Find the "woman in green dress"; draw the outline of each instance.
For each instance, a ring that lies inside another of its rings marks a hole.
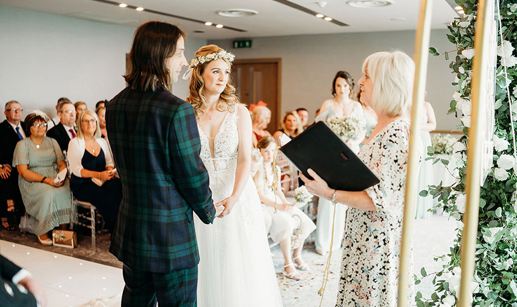
[[[34,226],[34,231],[42,245],[53,245],[48,233],[54,228],[60,226],[63,230],[70,221],[71,205],[72,203],[68,180],[59,181],[55,179],[59,172],[67,168],[61,149],[56,140],[45,136],[47,130],[46,115],[41,112],[35,112],[30,114],[25,118],[27,138],[17,143],[14,153],[13,166],[16,166],[19,173],[19,186],[24,204]]]

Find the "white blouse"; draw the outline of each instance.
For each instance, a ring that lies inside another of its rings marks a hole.
[[[85,143],[84,138],[80,138],[76,137],[70,141],[68,146],[67,157],[70,165],[70,169],[73,174],[78,177],[82,178],[81,171],[83,168],[81,161],[85,151]],[[106,141],[102,138],[97,138],[96,141],[102,149],[104,153],[106,161],[106,167],[114,166],[113,160],[109,146]]]

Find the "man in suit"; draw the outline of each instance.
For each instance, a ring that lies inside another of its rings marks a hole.
[[[68,98],[64,97],[62,97],[58,99],[58,100],[55,107],[57,114],[54,118],[50,119],[47,123],[47,131],[54,127],[55,126],[60,122],[59,111],[60,105],[65,102],[71,102]]]
[[[47,304],[45,294],[42,287],[32,278],[29,272],[21,268],[0,254],[0,301],[2,307],[28,307],[35,306],[45,307]]]
[[[24,130],[25,126],[22,120],[23,110],[19,102],[13,100],[6,103],[4,114],[7,118],[0,125],[0,214],[2,225],[5,229],[10,231],[15,230],[16,220],[16,215],[23,215],[25,211],[18,185],[18,173],[16,167],[12,167],[13,155],[17,143],[26,137]]]
[[[68,151],[68,145],[71,139],[75,138],[76,134],[74,127],[75,122],[76,118],[76,113],[75,106],[70,102],[65,101],[59,106],[58,111],[58,115],[60,118],[60,122],[54,127],[47,132],[47,136],[55,139],[58,143],[62,151]]]
[[[184,54],[184,33],[177,27],[167,23],[152,21],[142,25],[136,30],[130,56],[132,70],[124,76],[128,86],[107,104],[106,118],[108,135],[117,169],[123,185],[123,199],[120,206],[118,223],[112,239],[110,250],[123,264],[123,274],[126,285],[123,293],[122,306],[155,306],[157,300],[161,306],[196,306],[198,250],[193,219],[193,212],[206,224],[210,224],[218,213],[214,207],[208,183],[208,174],[200,158],[200,143],[194,109],[192,105],[171,94],[172,83],[177,81],[181,68],[187,64]]]

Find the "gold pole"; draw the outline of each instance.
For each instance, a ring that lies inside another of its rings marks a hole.
[[[415,201],[418,193],[417,188],[419,168],[419,154],[421,145],[418,141],[420,137],[421,125],[421,113],[423,108],[428,60],[432,9],[432,0],[421,0],[419,19],[416,35],[414,59],[415,63],[415,75],[413,91],[413,100],[411,114],[411,120],[409,144],[409,156],[405,195],[401,248],[399,268],[398,301],[398,306],[403,307],[407,305],[408,289],[408,284],[413,277],[409,271],[411,260],[411,241],[412,225],[415,218]]]
[[[479,0],[478,5],[477,23],[475,34],[474,49],[476,53],[473,59],[473,74],[471,86],[472,111],[471,118],[471,124],[469,130],[469,141],[467,154],[466,199],[466,210],[463,217],[464,227],[461,245],[461,280],[458,307],[467,307],[471,306],[472,299],[471,284],[474,272],[475,252],[475,247],[477,240],[479,209],[480,186],[481,182],[481,165],[482,143],[480,131],[485,128],[479,126],[480,121],[479,117],[484,115],[480,113],[480,105],[482,102],[482,88],[486,88],[486,68],[487,61],[486,52],[489,32],[488,29],[490,16],[489,12],[493,12],[493,0]]]

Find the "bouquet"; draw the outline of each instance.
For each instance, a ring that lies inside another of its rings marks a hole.
[[[300,186],[299,188],[295,189],[295,192],[294,197],[297,203],[306,203],[312,200],[313,195],[309,192],[305,186]]]
[[[449,134],[433,134],[432,139],[432,143],[434,150],[434,154],[440,154],[451,155],[453,152],[453,145],[457,142],[456,138]]]
[[[366,123],[362,120],[358,118],[354,117],[331,117],[327,120],[327,124],[333,132],[335,132],[343,141],[356,140],[361,137],[364,133]]]

